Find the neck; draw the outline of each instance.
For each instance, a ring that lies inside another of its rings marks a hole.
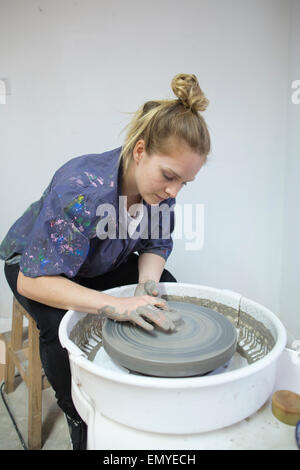
[[[140,202],[141,196],[139,193],[138,189],[135,182],[135,178],[134,167],[133,162],[130,162],[130,163],[125,174],[122,174],[121,181],[121,195],[126,196],[127,196],[127,205],[129,208],[131,204],[135,203]]]
[[[140,197],[135,181],[134,172],[134,166],[131,161],[128,167],[126,173],[121,175],[121,194],[128,197]]]

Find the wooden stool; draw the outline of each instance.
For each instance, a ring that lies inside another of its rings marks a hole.
[[[51,386],[44,374],[40,360],[39,347],[39,331],[34,320],[22,306],[14,296],[13,300],[12,323],[12,327],[11,331],[0,334],[0,338],[5,342],[6,348],[5,384],[4,389],[7,394],[15,390],[15,367],[16,367],[27,386],[28,390],[28,448],[31,450],[36,449],[40,449],[42,444],[42,390]],[[25,316],[28,320],[28,327],[23,328],[23,320]]]

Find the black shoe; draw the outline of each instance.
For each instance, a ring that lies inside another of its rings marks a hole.
[[[73,447],[73,450],[86,450],[87,442],[87,426],[85,422],[81,419],[76,419],[72,418],[66,414],[66,417],[69,429],[71,439]]]

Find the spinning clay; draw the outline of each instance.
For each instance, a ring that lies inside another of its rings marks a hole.
[[[104,348],[111,358],[122,366],[132,371],[147,375],[162,377],[186,377],[205,374],[228,362],[235,352],[237,343],[237,335],[235,327],[224,315],[203,306],[174,301],[168,301],[169,306],[181,313],[181,319],[174,323],[176,327],[174,331],[166,331],[156,328],[151,331],[147,331],[136,325],[126,322],[115,322],[107,318],[104,322],[102,332],[102,339]]]

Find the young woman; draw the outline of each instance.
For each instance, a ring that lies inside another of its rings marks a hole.
[[[116,320],[133,322],[144,328],[153,329],[153,324],[166,330],[174,328],[174,312],[170,311],[166,302],[159,297],[158,282],[177,282],[164,267],[173,245],[171,234],[174,228],[174,206],[176,196],[183,186],[194,179],[210,152],[210,136],[205,122],[199,111],[204,111],[208,103],[194,75],[178,74],[172,79],[171,86],[178,99],[149,101],[138,109],[129,125],[123,146],[101,154],[91,154],[73,158],[58,169],[40,199],[32,204],[10,229],[0,247],[0,256],[5,262],[5,275],[11,289],[18,300],[35,320],[40,331],[40,356],[45,373],[56,394],[57,402],[66,415],[74,449],[85,449],[87,428],[76,410],[71,399],[71,376],[67,351],[61,347],[58,336],[58,328],[63,315],[70,309],[94,314],[103,313]],[[119,298],[100,292],[110,288],[130,284],[138,284],[133,297]],[[160,210],[162,204],[171,209],[160,214],[158,233],[154,237],[150,227],[153,220],[152,208]],[[124,237],[124,226],[127,230]]]

